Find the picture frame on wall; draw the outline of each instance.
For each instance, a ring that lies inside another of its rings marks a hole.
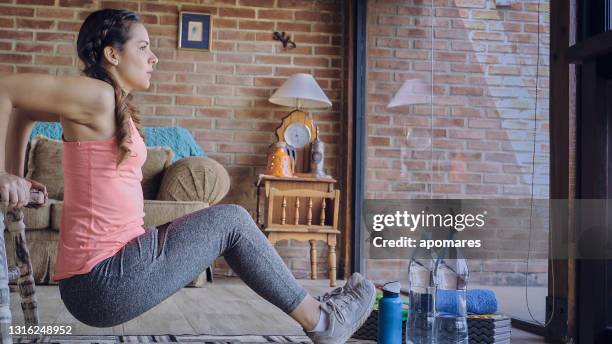
[[[206,51],[210,50],[212,22],[211,14],[206,13],[186,12],[179,12],[178,48],[188,50]]]

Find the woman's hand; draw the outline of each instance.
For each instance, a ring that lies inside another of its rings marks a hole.
[[[46,188],[42,184],[35,182],[4,172],[0,172],[0,204],[13,207],[22,207],[28,204],[30,197],[30,189],[33,187],[46,193]]]
[[[44,205],[48,200],[48,193],[45,185],[42,184],[34,180],[29,179],[25,179],[31,183],[31,189],[39,190],[39,191],[43,192],[44,196],[44,202],[39,204],[30,203],[31,208],[38,208]]]

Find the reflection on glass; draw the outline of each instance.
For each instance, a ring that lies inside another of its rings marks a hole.
[[[366,199],[400,199],[437,198],[460,199],[547,199],[549,194],[549,110],[548,106],[549,0],[528,2],[520,1],[504,7],[483,1],[481,6],[474,2],[468,7],[464,1],[435,2],[405,0],[393,2],[368,1],[368,53]],[[513,218],[500,221],[493,231],[488,229],[487,237],[495,239],[501,249],[516,250],[515,259],[468,259],[471,288],[485,288],[496,292],[500,313],[533,322],[530,312],[537,321],[544,322],[547,291],[548,267],[545,257],[548,250],[548,214],[526,208],[514,211]],[[409,261],[405,259],[366,259],[366,272],[369,278],[381,282],[392,280],[407,282]],[[531,258],[527,267],[525,249],[530,241],[531,255],[537,254],[537,259]]]

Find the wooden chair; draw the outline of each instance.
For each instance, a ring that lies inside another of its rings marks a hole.
[[[328,246],[328,263],[330,286],[336,286],[336,251],[337,235],[341,233],[338,229],[338,218],[340,194],[339,189],[328,192],[304,189],[282,190],[270,188],[264,231],[272,244],[285,239],[293,239],[301,241],[309,241],[310,247],[311,279],[316,279],[317,273],[317,258],[316,241],[321,240],[326,242]]]
[[[27,329],[39,324],[38,304],[35,292],[35,286],[33,272],[29,252],[26,241],[25,231],[24,216],[21,208],[7,208],[0,212],[0,248],[1,252],[0,257],[0,338],[3,343],[12,343],[12,339],[9,330],[12,320],[10,308],[10,292],[8,284],[16,281],[21,299],[21,307],[24,313],[24,324]],[[4,236],[4,210],[6,213],[7,226],[10,233],[11,239],[15,246],[15,250],[16,254],[15,259],[17,266],[8,268]],[[31,201],[27,206],[32,207],[43,205],[46,201],[44,194],[36,190],[32,190],[30,196]],[[30,335],[26,338],[33,339],[40,338],[40,335]]]

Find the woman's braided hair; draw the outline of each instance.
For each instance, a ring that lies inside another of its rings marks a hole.
[[[141,22],[139,16],[135,13],[128,10],[118,9],[103,9],[91,13],[85,20],[80,29],[77,41],[77,55],[84,65],[83,73],[87,76],[107,82],[115,89],[115,118],[117,130],[116,137],[120,151],[117,166],[123,162],[131,151],[128,146],[131,141],[129,120],[131,117],[140,134],[144,137],[140,123],[139,113],[131,103],[132,96],[125,93],[106,69],[102,65],[104,48],[108,46],[121,50],[126,41],[130,38],[129,33],[132,24]]]

